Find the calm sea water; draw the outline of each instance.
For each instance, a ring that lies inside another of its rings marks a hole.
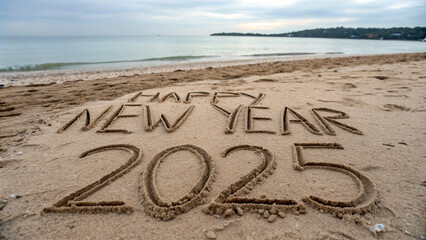
[[[0,37],[0,72],[29,71],[59,69],[98,69],[125,68],[141,66],[148,66],[171,63],[179,61],[191,61],[238,60],[265,57],[324,54],[367,54],[390,53],[426,52],[426,43],[422,42],[402,41],[334,39],[304,38],[245,37],[203,36],[138,36],[136,37]]]

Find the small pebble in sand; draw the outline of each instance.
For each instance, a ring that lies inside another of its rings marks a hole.
[[[24,153],[21,151],[16,153],[18,154],[16,155],[22,155]]]
[[[206,237],[209,239],[216,239],[217,238],[216,234],[212,231],[208,231],[206,234]]]
[[[375,235],[382,232],[385,232],[386,230],[385,226],[382,224],[374,224],[376,225],[372,226],[369,228],[370,232],[374,234]]]
[[[265,218],[268,218],[270,215],[268,210],[266,210],[263,214],[264,219]]]
[[[267,220],[267,221],[271,223],[276,221],[277,217],[277,215],[270,215]]]
[[[233,209],[227,209],[224,214],[224,217],[226,217],[234,215],[235,213]]]
[[[226,227],[230,225],[232,221],[225,221],[223,224],[224,227]]]
[[[278,212],[278,216],[282,218],[285,218],[287,216],[282,212]]]
[[[216,226],[215,230],[220,231],[224,230],[225,228],[225,226],[221,225],[217,227]]]
[[[265,210],[263,209],[259,209],[258,212],[259,214],[263,214]]]
[[[241,216],[243,216],[244,212],[240,207],[237,207],[236,209],[238,214]]]

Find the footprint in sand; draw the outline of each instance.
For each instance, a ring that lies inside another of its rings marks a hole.
[[[356,87],[358,86],[352,83],[344,83],[343,87],[341,88],[344,90],[349,90],[354,88],[358,88]]]
[[[374,76],[374,78],[381,80],[385,80],[389,78],[388,76]]]
[[[276,82],[279,80],[271,79],[260,79],[253,81],[254,82]]]
[[[394,104],[384,104],[383,107],[385,111],[413,111],[413,109],[411,109],[411,108],[400,105]]]

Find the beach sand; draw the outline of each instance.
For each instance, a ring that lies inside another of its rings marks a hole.
[[[154,73],[95,80],[66,82],[62,84],[38,84],[0,88],[0,238],[21,239],[262,239],[424,239],[426,188],[425,170],[426,110],[426,53],[419,53],[281,61],[245,65]]]

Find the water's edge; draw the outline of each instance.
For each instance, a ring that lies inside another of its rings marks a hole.
[[[167,72],[171,72],[177,70],[193,70],[211,67],[215,68],[220,67],[262,63],[266,62],[287,61],[322,58],[331,58],[360,56],[383,55],[390,55],[396,53],[382,54],[351,54],[328,53],[324,54],[318,54],[314,55],[304,54],[285,55],[285,56],[278,55],[274,57],[270,57],[260,56],[253,58],[242,60],[202,61],[191,62],[189,61],[140,67],[108,69],[70,69],[50,70],[30,71],[0,72],[0,87],[36,84],[54,84],[71,81],[105,79],[127,76],[126,77],[144,74]]]
[[[174,63],[160,64],[148,66],[127,68],[122,68],[106,69],[102,68],[94,69],[66,69],[48,70],[24,71],[0,72],[0,83],[4,86],[13,86],[34,84],[59,83],[70,81],[86,80],[107,79],[123,76],[132,76],[144,74],[164,72],[169,72],[177,70],[193,70],[211,67],[219,67],[232,66],[261,63],[265,62],[286,61],[332,57],[340,57],[361,56],[374,55],[376,54],[348,55],[339,54],[327,53],[312,55],[306,54],[278,55],[274,55],[274,57],[262,56],[257,56],[253,58],[241,60],[222,60],[216,61],[212,60],[196,61],[178,61]]]

